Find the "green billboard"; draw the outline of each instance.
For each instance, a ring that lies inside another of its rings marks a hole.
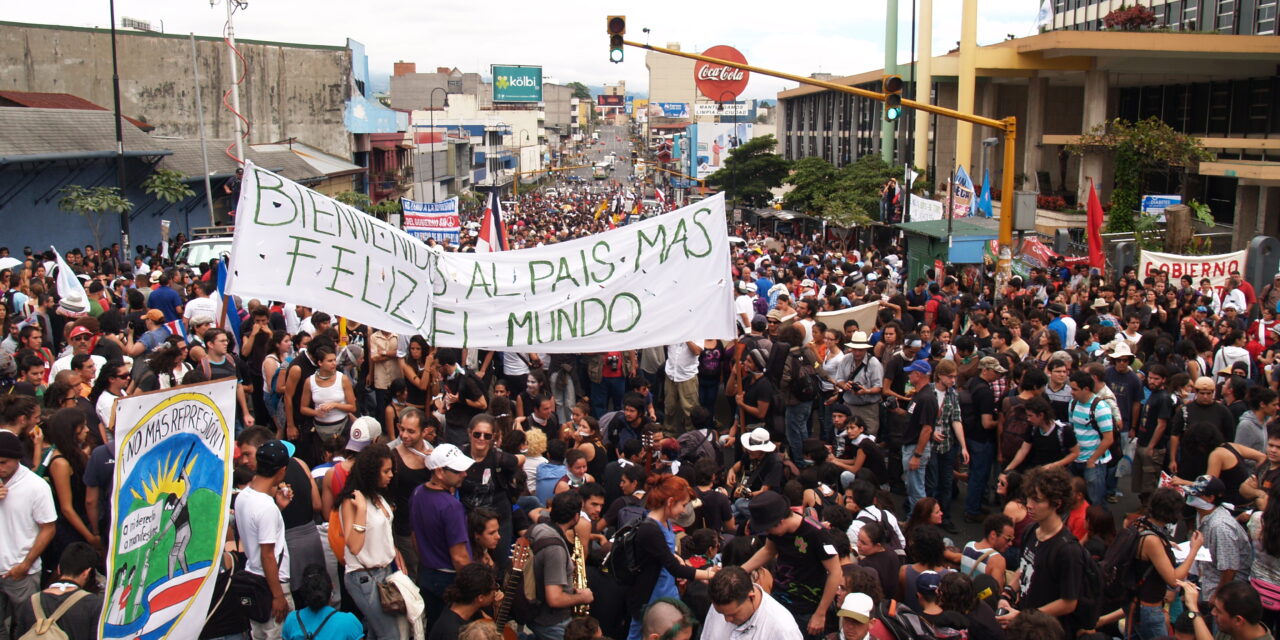
[[[543,98],[542,77],[542,68],[538,66],[500,65],[492,65],[493,83],[493,102],[541,102]]]

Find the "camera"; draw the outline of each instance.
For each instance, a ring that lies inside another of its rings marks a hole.
[[[619,365],[620,360],[619,356],[615,355],[607,356],[607,366],[612,369],[617,369]]]

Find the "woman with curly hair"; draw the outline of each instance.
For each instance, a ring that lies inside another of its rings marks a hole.
[[[392,573],[390,565],[405,566],[395,547],[392,527],[393,513],[388,488],[393,472],[391,452],[384,444],[373,444],[363,449],[357,456],[337,501],[341,505],[340,516],[346,548],[344,558],[346,572],[344,578],[346,589],[362,613],[367,626],[367,638],[374,640],[393,640],[399,637],[397,617],[383,611],[377,587]]]

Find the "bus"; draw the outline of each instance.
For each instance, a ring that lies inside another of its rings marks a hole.
[[[597,163],[593,169],[593,179],[598,180],[605,180],[608,176],[608,166],[603,163]]]

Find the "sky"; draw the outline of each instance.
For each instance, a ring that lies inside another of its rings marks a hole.
[[[751,64],[799,75],[819,72],[848,75],[884,67],[885,3],[870,0],[836,3],[826,0],[796,0],[786,3],[745,0],[709,3],[646,3],[641,9],[580,0],[420,3],[386,0],[285,2],[266,0],[251,0],[235,16],[236,37],[324,45],[344,45],[348,37],[366,44],[374,86],[385,86],[394,61],[416,62],[419,71],[433,71],[438,65],[489,75],[490,64],[542,65],[546,81],[560,83],[576,81],[595,86],[626,80],[628,92],[644,97],[648,89],[644,50],[628,48],[623,64],[608,61],[607,15],[616,11],[627,15],[627,39],[661,46],[678,42],[684,51],[701,51],[720,43],[737,47]],[[115,0],[116,16],[150,21],[152,29],[211,36],[221,34],[227,14],[222,0],[212,7],[203,0]],[[6,5],[5,21],[107,28],[110,23],[107,0],[59,0],[47,3],[33,2]],[[979,0],[978,43],[985,44],[1033,34],[1039,0]],[[959,39],[962,0],[934,0],[934,55],[954,49]],[[757,75],[751,78],[744,98],[771,99],[795,83]],[[909,61],[912,0],[899,0],[899,61]]]

